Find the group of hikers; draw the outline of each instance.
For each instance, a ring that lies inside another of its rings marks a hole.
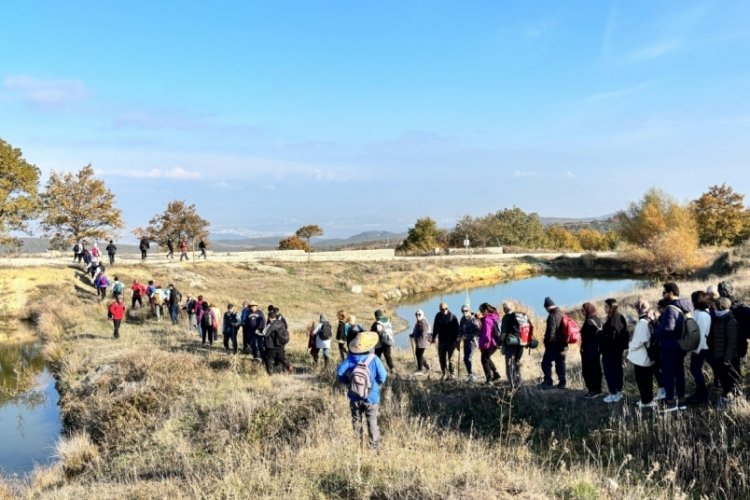
[[[81,263],[82,262],[88,266],[92,265],[96,266],[100,264],[100,259],[102,255],[97,243],[95,241],[90,248],[86,248],[86,242],[82,240],[76,242],[72,248],[73,254],[73,262]],[[189,260],[188,253],[191,247],[187,235],[182,235],[179,240],[180,261]],[[146,237],[142,237],[139,243],[139,248],[142,260],[146,260],[150,247],[150,240]],[[109,258],[109,264],[114,266],[117,247],[111,239],[105,249]],[[167,251],[166,258],[174,258],[174,240],[170,235],[166,242]],[[198,245],[200,251],[199,258],[207,259],[207,255],[206,251],[208,246],[204,239],[200,238]]]

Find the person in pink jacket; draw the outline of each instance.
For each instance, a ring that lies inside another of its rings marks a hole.
[[[499,321],[499,315],[496,308],[487,303],[482,303],[479,308],[478,318],[480,319],[481,325],[478,345],[481,355],[481,362],[484,372],[487,385],[501,378],[494,363],[491,358],[496,351],[498,347],[493,335],[494,324]]]

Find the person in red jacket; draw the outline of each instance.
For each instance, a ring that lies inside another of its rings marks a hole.
[[[117,339],[119,338],[119,332],[120,326],[125,314],[125,308],[122,297],[121,295],[118,295],[113,303],[110,304],[108,308],[108,316],[112,319],[114,327],[114,338]]]

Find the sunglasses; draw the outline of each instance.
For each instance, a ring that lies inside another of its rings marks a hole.
[[[440,308],[441,311],[448,311],[448,308]]]
[[[461,310],[463,311],[461,312],[465,314],[471,312],[468,310]]]

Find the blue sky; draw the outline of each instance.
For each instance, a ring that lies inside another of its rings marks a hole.
[[[216,230],[238,229],[249,234],[283,234],[307,223],[319,223],[330,236],[347,236],[363,230],[406,230],[417,217],[429,215],[448,228],[463,214],[481,215],[513,205],[548,216],[598,216],[619,210],[651,186],[661,187],[682,201],[695,198],[710,185],[725,182],[750,195],[750,2],[619,1],[426,1],[71,2],[31,1],[5,4],[0,43],[0,135],[43,170],[75,170],[90,162],[115,192],[129,228],[141,225],[175,198],[194,203]]]

